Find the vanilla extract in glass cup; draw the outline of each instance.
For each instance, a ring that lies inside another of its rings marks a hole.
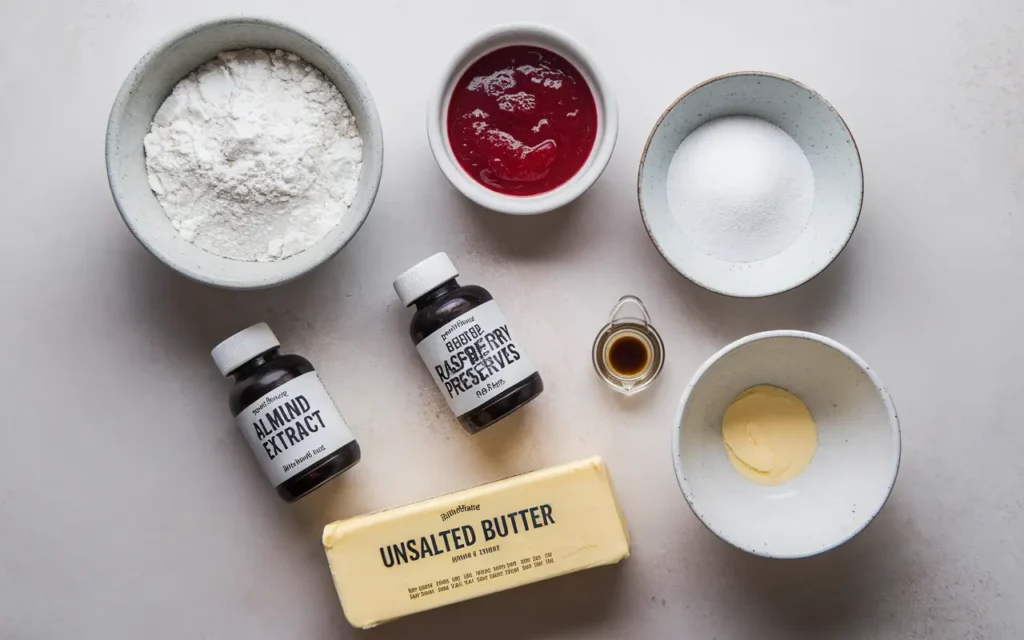
[[[625,395],[635,394],[649,387],[661,371],[664,360],[664,346],[660,336],[651,323],[649,314],[640,299],[631,295],[621,297],[612,310],[608,322],[599,332],[594,342],[592,354],[594,367],[599,376],[613,389]],[[619,315],[627,305],[633,305],[639,310],[640,316]]]

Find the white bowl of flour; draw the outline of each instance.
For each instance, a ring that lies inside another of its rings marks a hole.
[[[182,274],[205,283],[235,289],[264,288],[292,280],[330,259],[353,237],[367,217],[378,190],[383,161],[383,142],[378,113],[368,88],[353,66],[303,33],[284,25],[252,17],[207,22],[177,35],[147,54],[131,71],[116,98],[108,123],[106,156],[109,181],[114,200],[129,229],[152,254]]]
[[[761,297],[783,292],[803,284],[825,269],[849,242],[859,218],[863,197],[863,176],[859,153],[850,131],[838,113],[816,92],[790,79],[765,73],[747,72],[715,77],[684,94],[662,115],[650,136],[640,164],[638,194],[645,226],[656,247],[675,269],[705,289],[736,297]]]

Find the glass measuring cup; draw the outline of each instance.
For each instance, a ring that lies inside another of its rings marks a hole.
[[[624,295],[613,308],[608,321],[599,332],[594,342],[592,352],[593,366],[600,377],[613,389],[625,395],[631,395],[646,389],[660,373],[664,362],[664,346],[660,336],[651,323],[649,314],[640,299],[632,295]],[[639,309],[641,317],[619,315],[623,308],[631,304]]]

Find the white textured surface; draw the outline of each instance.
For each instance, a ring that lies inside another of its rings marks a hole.
[[[0,238],[4,410],[0,425],[0,638],[355,638],[336,601],[318,537],[324,522],[595,453],[605,455],[633,535],[633,556],[624,563],[406,619],[370,632],[377,639],[421,637],[558,638],[1021,638],[1024,618],[1021,394],[1024,167],[1024,6],[1015,0],[827,3],[789,0],[777,2],[577,4],[524,0],[519,3],[430,3],[186,0],[178,2],[3,2],[0,24],[15,25],[0,42],[6,99],[0,103],[0,184],[5,232]],[[351,58],[373,90],[389,142],[380,196],[363,230],[343,252],[315,274],[278,290],[227,293],[187,281],[153,259],[129,234],[112,205],[103,164],[104,128],[112,99],[132,64],[169,31],[194,20],[240,12],[267,13],[306,28]],[[821,332],[851,347],[880,373],[901,413],[905,455],[893,497],[867,531],[837,551],[811,560],[781,563],[739,553],[707,532],[689,511],[672,476],[669,425],[683,386],[705,357],[741,335],[775,327]],[[851,125],[864,157],[867,191],[864,215],[849,247],[823,275],[796,291],[763,300],[731,300],[699,290],[665,264],[644,233],[635,199],[636,166],[650,126],[679,92],[715,73],[748,68],[768,69],[799,79],[826,95]],[[457,194],[435,167],[424,133],[426,97],[454,49],[481,29],[510,18],[543,20],[568,31],[592,51],[619,95],[621,138],[608,170],[588,194],[558,214],[521,218],[482,213]],[[211,346],[258,319],[268,321],[287,347],[312,357],[363,446],[364,461],[343,479],[292,508],[276,499],[226,412],[227,387],[208,357]],[[423,256],[443,249],[459,264],[465,280],[490,287],[545,376],[547,391],[526,413],[474,438],[464,435],[453,421],[406,335],[408,315],[390,287],[394,277]],[[665,340],[669,360],[657,384],[640,397],[623,399],[604,387],[591,368],[588,349],[610,306],[625,291],[641,296]]]

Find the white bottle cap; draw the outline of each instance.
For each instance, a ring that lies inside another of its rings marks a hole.
[[[447,281],[457,277],[459,273],[447,255],[443,252],[435,254],[419,263],[402,274],[394,282],[394,288],[403,305],[408,306],[414,303],[420,297]]]
[[[226,376],[242,365],[259,355],[269,350],[280,346],[279,341],[266,323],[258,323],[233,335],[214,347],[211,353],[213,360],[222,374]]]

